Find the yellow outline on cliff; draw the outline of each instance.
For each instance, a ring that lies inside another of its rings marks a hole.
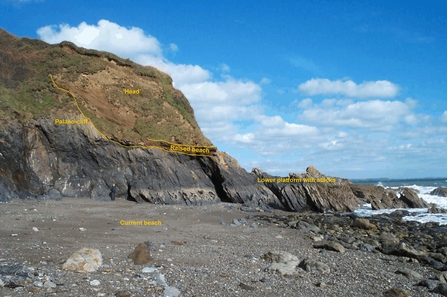
[[[85,119],[88,119],[88,121],[98,133],[102,135],[108,141],[126,148],[144,148],[142,149],[156,148],[165,151],[165,152],[181,154],[192,156],[197,156],[212,157],[212,154],[192,154],[179,151],[174,151],[168,150],[162,147],[154,146],[128,145],[124,145],[116,141],[112,140],[99,130],[90,119],[84,114],[79,106],[76,98],[73,93],[65,89],[59,87],[55,82],[51,74],[49,74],[54,87],[69,94],[74,100],[76,106],[79,111]],[[218,148],[214,146],[196,146],[180,144],[176,144],[163,140],[156,140],[148,138],[148,140],[155,142],[162,142],[170,145],[181,146],[199,147],[203,148],[216,149]]]

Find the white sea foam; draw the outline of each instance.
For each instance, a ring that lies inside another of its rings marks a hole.
[[[417,221],[422,223],[431,222],[437,222],[441,225],[447,225],[447,214],[431,214],[427,212],[428,208],[407,209],[403,209],[399,208],[399,210],[403,210],[407,211],[412,215],[404,216],[403,219],[407,221]],[[418,192],[418,196],[424,200],[428,203],[432,203],[436,204],[438,208],[447,209],[447,197],[441,197],[428,194],[437,187],[425,186],[411,185],[413,186],[405,186],[413,189]],[[383,214],[388,214],[393,212],[397,209],[372,210],[371,204],[366,204],[353,212],[358,216],[363,217],[369,217],[374,215]],[[388,187],[395,190],[399,189],[397,187]],[[382,186],[379,181],[378,185]]]

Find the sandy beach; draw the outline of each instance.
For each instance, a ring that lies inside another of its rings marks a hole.
[[[0,204],[1,217],[0,242],[0,265],[19,263],[34,271],[34,275],[13,286],[7,286],[7,279],[1,276],[4,287],[0,291],[0,296],[382,296],[384,292],[392,288],[408,290],[412,296],[441,296],[415,285],[419,280],[395,272],[399,269],[411,269],[425,278],[437,277],[434,269],[403,260],[399,257],[353,250],[347,250],[343,253],[314,248],[308,233],[260,220],[253,216],[290,215],[282,211],[249,213],[240,210],[240,205],[225,203],[207,206],[188,206],[139,204],[121,199],[105,202],[83,198],[55,201],[28,201],[14,200],[9,203]],[[282,275],[270,269],[271,263],[261,258],[265,254],[274,251],[285,251],[297,257],[300,262],[306,259],[325,264],[324,269],[308,270],[297,267],[293,274]],[[86,247],[100,250],[104,263],[96,272],[84,273],[63,270],[61,266],[73,252]],[[128,257],[137,244],[150,241],[152,262],[144,265],[136,265]],[[47,288],[39,285],[48,280],[57,285]],[[165,288],[173,288],[173,295]],[[161,275],[165,282],[159,280]]]

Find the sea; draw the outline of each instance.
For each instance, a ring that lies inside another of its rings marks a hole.
[[[438,187],[447,187],[447,178],[432,178],[410,179],[396,179],[380,178],[378,179],[354,179],[349,181],[355,184],[372,184],[386,188],[397,190],[400,187],[407,187],[415,190],[418,192],[418,196],[423,199],[428,203],[434,203],[440,208],[447,209],[447,197],[442,197],[428,194]],[[427,212],[427,208],[419,208],[415,209],[403,209],[409,212],[409,216],[404,216],[402,220],[409,221],[417,221],[422,223],[431,222],[437,222],[441,225],[447,225],[447,213],[441,214],[431,214]],[[369,217],[376,214],[390,213],[398,209],[372,210],[371,204],[365,204],[353,212],[360,217]]]

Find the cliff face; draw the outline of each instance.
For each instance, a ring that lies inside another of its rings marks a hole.
[[[0,187],[0,200],[7,200],[14,197],[39,197],[55,199],[62,197],[91,197],[95,199],[107,200],[111,184],[116,183],[118,195],[139,202],[161,203],[194,205],[224,201],[242,203],[254,207],[282,207],[275,195],[267,189],[256,184],[256,177],[242,169],[233,158],[224,153],[217,152],[214,157],[199,157],[166,152],[157,148],[147,149],[137,148],[129,149],[108,141],[92,127],[87,125],[63,125],[55,126],[51,120],[42,119],[29,121],[26,125],[10,127],[0,133],[1,172]]]
[[[56,45],[49,45],[41,41],[15,37],[0,29],[0,202],[16,198],[58,199],[62,197],[89,197],[106,201],[112,184],[116,184],[119,196],[139,202],[197,205],[222,201],[243,204],[248,208],[279,208],[292,211],[312,210],[323,212],[328,210],[351,211],[360,205],[364,189],[353,190],[348,181],[326,177],[310,166],[304,175],[289,174],[295,182],[279,180],[259,170],[248,173],[230,156],[217,150],[201,132],[188,101],[180,91],[173,89],[171,77],[154,68],[142,66],[109,53],[83,49],[66,42]],[[406,197],[417,204],[414,195],[407,193]]]
[[[56,45],[50,45],[38,40],[19,39],[0,29],[0,120],[0,200],[6,200],[16,197],[42,197],[51,198],[88,196],[97,199],[107,199],[111,185],[116,184],[119,195],[138,202],[200,204],[226,201],[264,207],[281,205],[269,190],[258,186],[255,181],[256,177],[242,169],[236,161],[224,153],[217,152],[210,141],[202,134],[195,120],[193,111],[183,94],[173,88],[171,78],[154,68],[142,66],[109,53],[83,49],[67,42]],[[190,150],[194,147],[209,150],[204,157],[185,155],[181,149]],[[179,145],[177,152],[169,152],[171,145]]]

